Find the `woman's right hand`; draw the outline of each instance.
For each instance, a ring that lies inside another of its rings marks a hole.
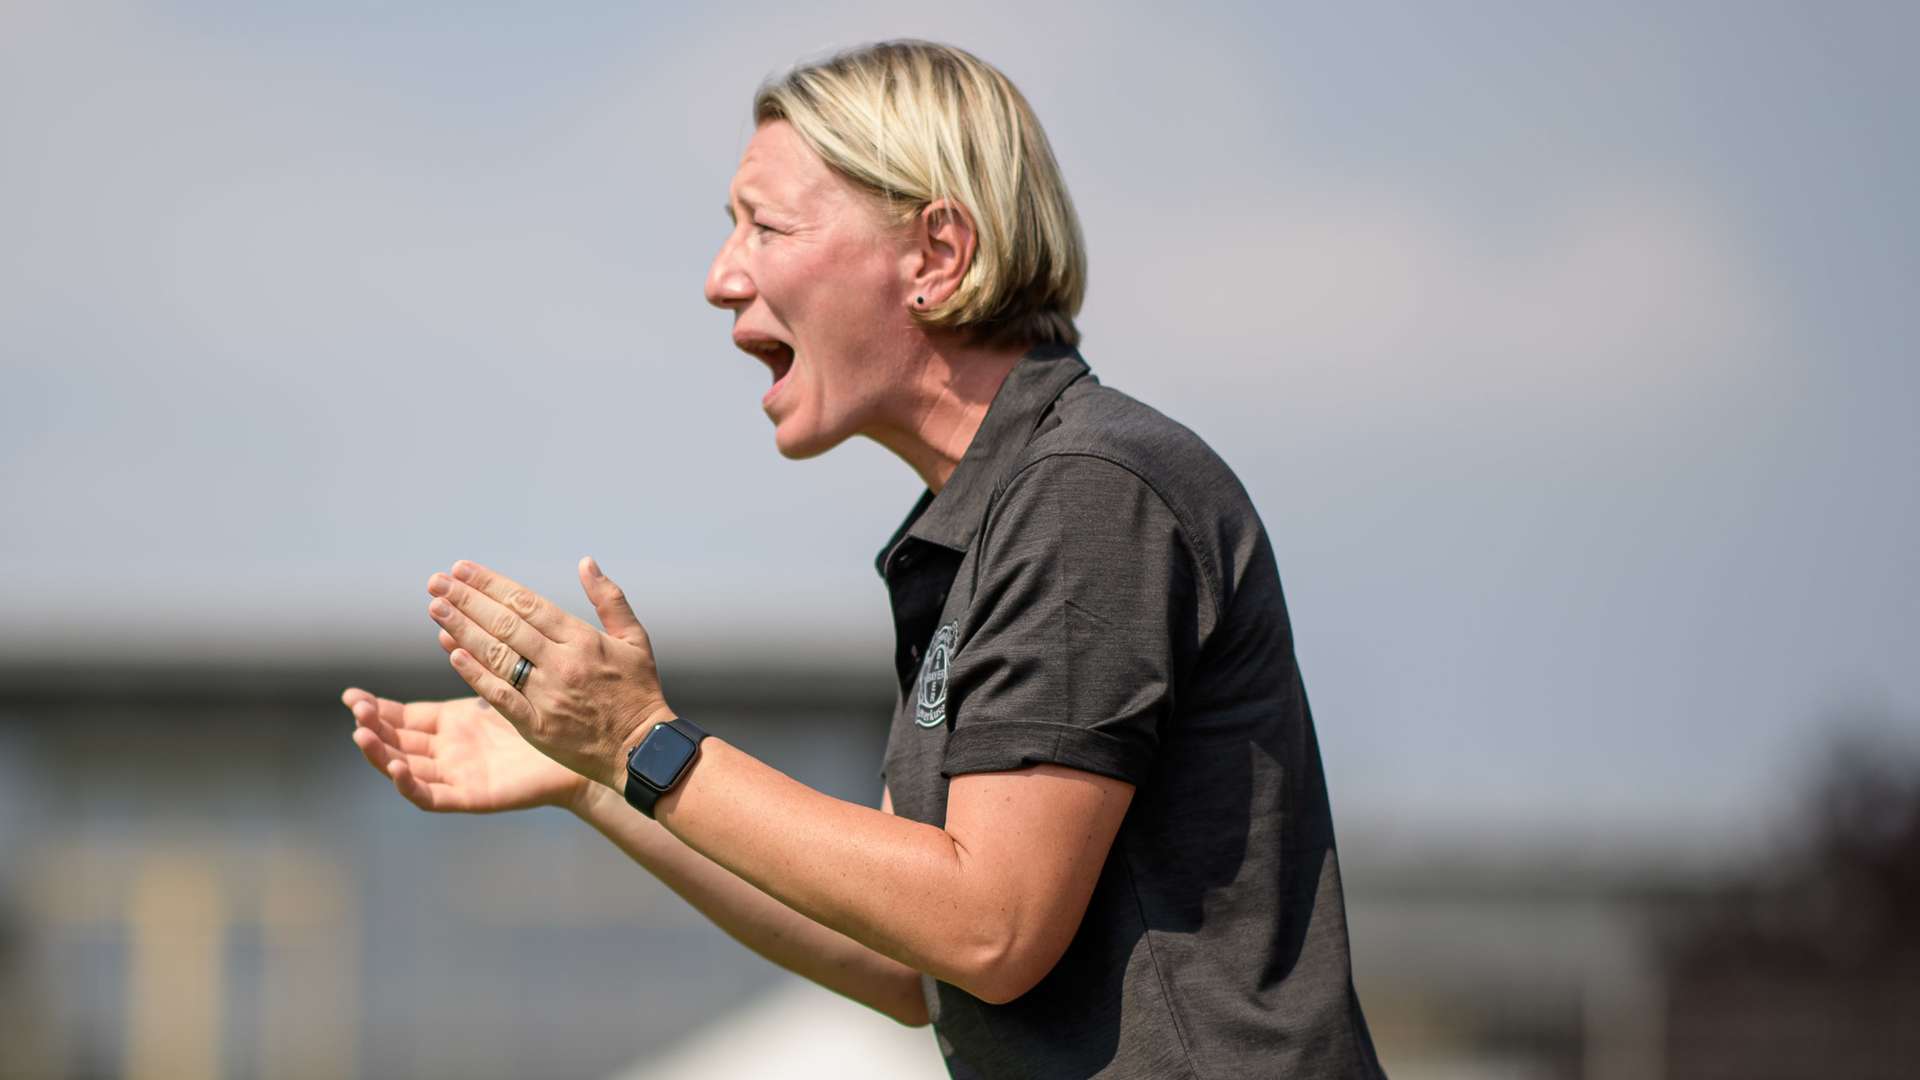
[[[352,738],[370,764],[390,778],[401,795],[424,810],[443,812],[489,813],[540,806],[572,808],[591,782],[549,758],[528,744],[508,721],[479,698],[402,703],[350,687],[341,697],[357,722]]]

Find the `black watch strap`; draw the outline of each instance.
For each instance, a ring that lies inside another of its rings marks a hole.
[[[708,733],[684,718],[677,718],[654,726],[628,756],[624,796],[631,805],[650,818],[655,817],[656,802],[684,778],[698,755],[699,743],[708,738]]]

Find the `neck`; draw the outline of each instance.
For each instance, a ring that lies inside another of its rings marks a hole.
[[[928,341],[920,356],[909,362],[916,374],[905,407],[897,413],[895,421],[869,432],[869,436],[906,462],[935,494],[941,491],[974,438],[999,388],[1027,350],[1026,346],[1004,347],[975,347],[958,343]]]

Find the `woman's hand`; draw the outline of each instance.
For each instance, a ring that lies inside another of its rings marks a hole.
[[[626,754],[653,724],[673,717],[662,696],[649,639],[620,590],[588,557],[578,567],[581,583],[607,631],[579,620],[523,586],[471,561],[456,562],[450,574],[434,574],[428,584],[430,616],[441,626],[441,643],[457,673],[539,751],[587,778],[621,791],[624,785]],[[534,665],[517,689],[508,681],[523,656]]]
[[[478,698],[401,703],[352,687],[341,696],[357,722],[352,738],[370,764],[389,777],[402,795],[425,811],[487,813],[549,805],[571,808],[584,793],[589,781],[532,748],[502,716]]]

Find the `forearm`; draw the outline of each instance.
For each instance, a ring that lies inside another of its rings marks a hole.
[[[1006,931],[1020,922],[1010,895],[969,864],[966,850],[945,830],[824,795],[792,779],[719,739],[709,739],[688,779],[659,802],[659,821],[694,851],[807,918],[909,968],[986,995],[982,976],[998,978],[1012,945]]]
[[[924,1025],[928,1020],[917,971],[803,915],[687,845],[656,822],[631,809],[619,795],[603,785],[591,783],[573,807],[575,813],[736,940],[772,962],[908,1025]]]

